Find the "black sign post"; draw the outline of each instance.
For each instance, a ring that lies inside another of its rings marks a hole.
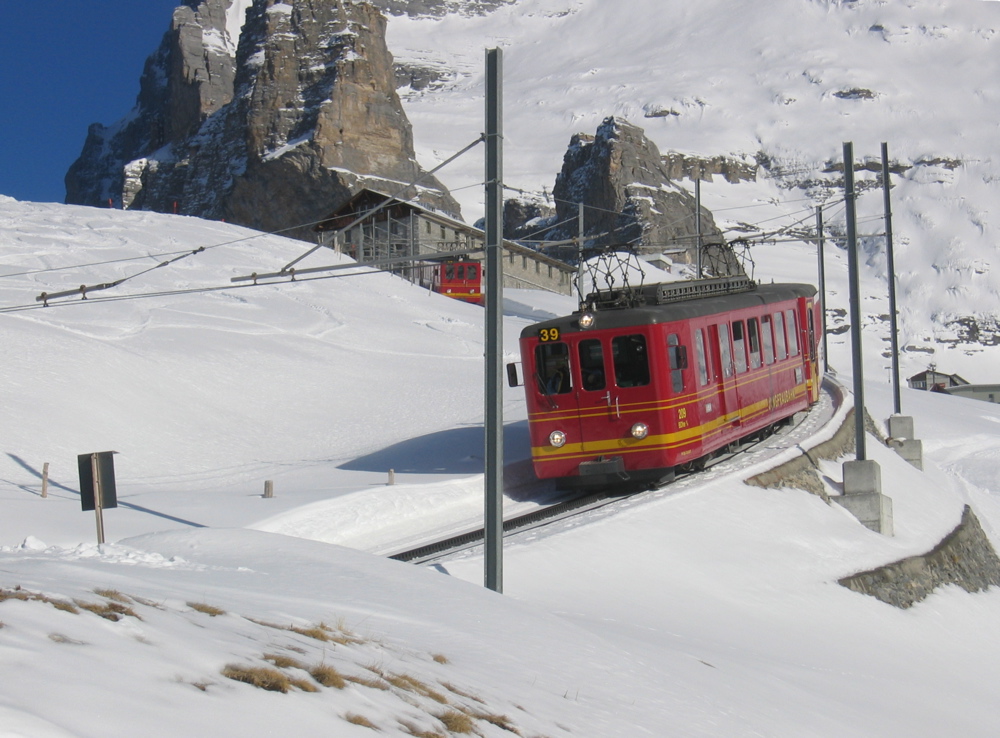
[[[113,457],[115,450],[78,455],[78,463],[82,510],[87,511],[94,510],[96,513],[98,544],[105,543],[103,520],[103,509],[117,507],[117,497]]]

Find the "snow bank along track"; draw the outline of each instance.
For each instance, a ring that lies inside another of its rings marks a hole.
[[[823,442],[833,435],[844,421],[843,410],[845,392],[837,381],[828,375],[823,381],[821,399],[808,413],[797,414],[789,424],[747,438],[735,448],[708,461],[701,471],[678,471],[676,479],[667,486],[651,490],[623,494],[620,490],[604,489],[506,519],[503,524],[504,537],[547,525],[566,518],[594,510],[626,499],[635,500],[667,489],[686,490],[703,482],[711,468],[720,467],[715,471],[725,474],[738,474],[754,463],[785,455],[789,449],[795,449],[794,458],[808,454],[802,444],[814,441],[810,446]],[[482,544],[485,533],[482,527],[392,554],[389,558],[414,564],[427,563]],[[783,457],[779,463],[788,463]]]

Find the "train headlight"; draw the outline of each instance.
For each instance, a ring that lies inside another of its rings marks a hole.
[[[560,448],[564,446],[566,442],[566,437],[565,433],[559,430],[555,430],[549,434],[549,441],[552,446],[556,448]]]
[[[588,329],[592,327],[594,323],[595,319],[593,314],[585,313],[580,316],[578,323],[581,329]]]
[[[632,425],[630,432],[633,437],[638,440],[642,440],[648,436],[649,430],[648,426],[645,423],[639,422]]]

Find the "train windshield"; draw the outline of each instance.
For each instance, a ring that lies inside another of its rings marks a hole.
[[[645,335],[637,334],[617,336],[612,340],[612,350],[615,374],[615,379],[617,386],[623,388],[643,386],[648,385],[650,381],[650,375]]]
[[[535,355],[535,364],[536,368],[535,377],[539,392],[545,395],[565,394],[571,391],[572,387],[569,360],[569,349],[567,344],[562,342],[540,343],[536,348]]]
[[[604,390],[606,385],[604,366],[603,348],[599,339],[587,339],[581,341],[578,346],[582,384],[583,389],[587,391]]]

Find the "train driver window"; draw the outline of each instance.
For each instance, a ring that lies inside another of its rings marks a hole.
[[[669,334],[667,338],[667,348],[671,377],[672,389],[674,393],[682,393],[684,389],[684,381],[683,370],[688,368],[687,350],[686,346],[680,345],[678,334]]]
[[[695,344],[699,386],[705,386],[708,382],[708,374],[703,329],[697,329],[695,332]]]
[[[535,356],[536,371],[535,375],[539,392],[545,395],[564,394],[570,392],[572,388],[569,360],[569,352],[568,345],[562,342],[542,343],[536,347]]]
[[[798,339],[798,331],[796,318],[794,310],[790,309],[786,311],[786,321],[788,341],[788,348],[789,356],[796,356],[799,354]]]
[[[615,336],[612,340],[612,350],[616,384],[623,388],[644,386],[649,384],[650,376],[645,336],[641,334]]]
[[[599,339],[587,339],[580,341],[578,349],[582,382],[582,388],[587,391],[603,390],[606,386],[604,366],[603,349]]]
[[[761,357],[759,331],[759,326],[757,318],[750,318],[747,323],[747,331],[750,365],[750,369],[758,369],[761,365]]]
[[[747,371],[747,362],[743,321],[734,321],[732,325],[733,349],[733,356],[735,361],[736,373],[743,373]]]
[[[449,281],[455,280],[455,265],[450,263],[445,265],[445,278]]]
[[[728,324],[723,323],[718,326],[718,331],[720,354],[724,377],[727,378],[733,376],[733,364],[729,337]]]
[[[785,359],[787,355],[783,314],[779,311],[774,314],[774,328],[776,352],[776,357],[779,361]]]
[[[467,279],[472,280],[477,280],[477,265],[467,265]]]
[[[765,364],[769,365],[773,364],[775,359],[773,341],[772,324],[770,316],[764,315],[761,320],[761,334],[763,350],[763,356]]]

